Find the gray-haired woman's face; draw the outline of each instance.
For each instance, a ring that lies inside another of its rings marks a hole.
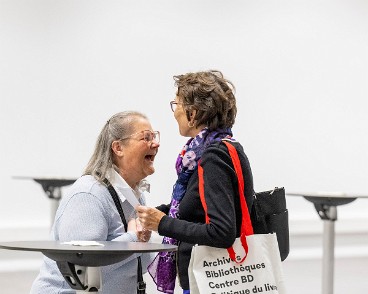
[[[147,141],[147,136],[145,136],[145,130],[153,131],[152,127],[149,121],[143,118],[138,118],[132,123],[134,124],[132,133],[130,137],[122,141],[122,148],[123,152],[122,156],[116,157],[116,163],[124,179],[132,186],[131,183],[137,183],[149,175],[153,174],[155,170],[154,167],[154,161],[160,145],[154,140],[150,142]]]

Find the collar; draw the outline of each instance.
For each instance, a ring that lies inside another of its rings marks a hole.
[[[132,189],[116,170],[112,168],[110,168],[107,172],[106,177],[109,181],[116,191],[122,202],[126,200],[135,208],[138,205],[140,205],[139,200],[138,200],[143,192],[149,192],[149,185],[148,181],[144,180],[140,182],[135,190]]]

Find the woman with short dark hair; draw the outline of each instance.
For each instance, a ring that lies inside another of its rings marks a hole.
[[[241,216],[240,197],[245,197],[249,209],[252,205],[253,185],[252,173],[248,159],[241,145],[233,136],[231,129],[235,121],[237,110],[233,84],[225,78],[220,71],[204,71],[174,76],[177,91],[175,100],[171,101],[170,105],[182,136],[190,138],[178,156],[176,163],[178,178],[173,188],[171,203],[154,208],[138,205],[137,210],[141,225],[147,229],[156,231],[164,237],[163,243],[178,245],[177,255],[173,253],[159,253],[154,261],[149,267],[149,271],[155,282],[159,291],[166,293],[174,293],[175,281],[177,274],[184,294],[190,293],[188,274],[188,270],[192,247],[196,244],[224,248],[229,248],[240,234]],[[243,195],[239,195],[237,177],[229,154],[223,140],[227,140],[236,148],[242,167],[245,186]],[[210,223],[206,224],[204,211],[199,195],[199,180],[197,168],[199,161],[203,168],[204,176],[204,192]]]

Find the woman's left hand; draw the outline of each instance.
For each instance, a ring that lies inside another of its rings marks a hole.
[[[166,215],[158,209],[145,206],[137,206],[136,209],[139,220],[143,228],[149,230],[154,231],[158,231],[158,227],[162,217]]]
[[[151,237],[152,231],[147,229],[143,228],[139,220],[139,218],[136,219],[137,236],[139,241],[142,242],[147,242],[149,241]]]

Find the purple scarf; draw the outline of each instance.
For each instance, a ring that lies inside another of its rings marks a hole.
[[[198,161],[201,157],[204,150],[212,143],[221,141],[223,138],[232,136],[231,129],[218,129],[211,132],[205,127],[196,137],[188,140],[188,141],[179,155],[176,162],[176,169],[178,176],[178,178],[173,188],[170,210],[168,216],[174,218],[179,218],[179,209],[180,203],[185,194],[190,177],[196,169]],[[174,293],[176,274],[176,252],[160,252],[148,267],[149,272],[157,286],[157,290],[166,293],[170,294]],[[178,241],[172,238],[164,237],[162,243],[165,244],[178,245]]]

